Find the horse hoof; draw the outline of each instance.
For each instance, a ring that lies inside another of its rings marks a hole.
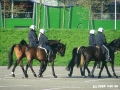
[[[55,78],[57,78],[56,74],[54,77]]]
[[[38,76],[39,78],[44,76],[39,74]]]
[[[118,76],[115,77],[118,78]]]
[[[81,76],[84,78],[86,78],[86,76]]]
[[[94,78],[94,75],[91,75],[92,78]]]
[[[111,78],[113,76],[109,75],[108,77]]]
[[[36,73],[35,75],[34,73],[34,77],[37,77]]]
[[[14,73],[13,75],[12,73],[12,77],[15,77]]]
[[[67,75],[70,77],[73,75],[69,74]]]
[[[28,74],[27,75],[26,73],[25,78],[28,78]]]
[[[101,76],[98,76],[98,78],[101,78]]]

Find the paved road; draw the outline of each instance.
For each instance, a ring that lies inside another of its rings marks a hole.
[[[102,74],[102,78],[98,79],[97,77],[99,70],[100,69],[96,69],[95,72],[95,78],[85,77],[87,78],[82,78],[79,72],[79,68],[78,70],[75,66],[73,76],[71,78],[67,76],[69,72],[65,70],[65,67],[57,66],[55,66],[55,71],[58,78],[53,78],[50,65],[49,65],[44,73],[42,78],[35,78],[32,73],[30,69],[28,69],[29,79],[23,78],[23,74],[21,68],[18,66],[16,69],[15,73],[16,77],[15,78],[11,77],[11,72],[12,68],[8,70],[7,67],[3,66],[0,66],[0,90],[104,90],[120,90],[120,67],[115,67],[116,73],[119,77],[117,79],[113,77],[111,78],[107,78],[106,70],[103,70]],[[33,67],[37,74],[38,73],[39,67],[37,66],[33,66]],[[109,67],[109,69],[112,75],[111,67]],[[93,67],[89,67],[90,71],[92,68]]]

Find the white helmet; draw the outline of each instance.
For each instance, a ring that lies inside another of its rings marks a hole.
[[[98,28],[99,33],[100,32],[103,32],[105,30],[102,28]]]
[[[35,30],[36,26],[32,25],[31,24],[30,29],[31,29]]]
[[[40,29],[39,32],[43,34],[47,31],[44,29]]]
[[[95,30],[91,29],[93,30],[90,30],[90,34],[95,34]]]

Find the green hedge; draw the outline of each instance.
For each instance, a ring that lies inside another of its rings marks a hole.
[[[72,56],[72,50],[74,47],[78,47],[84,45],[84,46],[88,46],[88,42],[89,30],[75,30],[67,29],[63,30],[49,29],[51,30],[47,30],[46,36],[47,35],[49,39],[60,40],[61,38],[61,42],[68,45],[66,47],[66,52],[64,57],[60,57],[58,54],[55,61],[55,65],[63,66],[61,65],[67,66]],[[3,66],[8,65],[8,53],[10,49],[13,44],[17,44],[23,39],[27,41],[28,43],[28,35],[29,29],[0,29],[0,65]],[[107,41],[110,42],[115,39],[119,37],[120,37],[120,30],[107,30],[103,33],[105,33]],[[120,60],[120,53],[116,55],[115,56],[115,65],[118,66],[120,65],[119,58]],[[36,60],[32,63],[35,65],[40,65],[38,61]],[[23,60],[24,65],[26,65],[27,60],[25,57]],[[38,35],[39,30],[36,30],[36,31]],[[16,59],[14,54],[14,56],[14,62]],[[90,65],[94,64],[92,63],[94,62],[90,62]]]

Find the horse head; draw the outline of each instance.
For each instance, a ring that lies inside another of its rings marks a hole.
[[[120,50],[120,38],[116,39],[115,43],[116,47],[116,52],[117,54]]]
[[[66,43],[65,45],[59,41],[62,41],[60,40],[48,40],[50,44],[51,49],[52,47],[53,52],[54,52],[60,55],[60,56],[64,56],[66,48]]]
[[[114,49],[114,52],[116,52],[120,51],[120,38],[116,39],[115,39],[111,42],[107,44],[109,48],[110,47],[113,51]]]
[[[64,56],[66,48],[66,44],[60,43],[58,43],[58,46],[57,51],[58,49],[57,54],[58,54],[62,56]]]

